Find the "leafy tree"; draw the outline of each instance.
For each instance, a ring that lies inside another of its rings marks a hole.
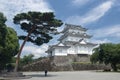
[[[112,67],[114,71],[117,71],[117,64],[119,64],[120,62],[120,44],[116,44],[106,43],[107,44],[102,44],[98,47],[94,49],[94,52],[92,56],[91,57],[91,61],[94,63],[98,62],[106,64],[111,64],[111,68]]]
[[[20,63],[23,65],[29,64],[30,63],[34,61],[33,57],[35,56],[31,54],[30,54],[26,56],[24,56],[24,57],[20,59]]]
[[[98,56],[99,56],[98,52],[98,48],[93,49],[94,53],[91,55],[90,59],[92,63],[97,63],[99,60]]]
[[[0,70],[1,70],[6,67],[4,66],[11,61],[13,56],[15,56],[17,53],[19,49],[18,37],[17,36],[16,31],[15,33],[14,29],[11,28],[6,26],[5,23],[7,19],[6,19],[2,13],[0,13]]]
[[[26,42],[27,41],[28,41],[34,44],[39,46],[43,44],[44,43],[48,43],[52,38],[53,37],[49,34],[53,33],[56,34],[57,32],[57,27],[60,27],[62,25],[62,21],[55,18],[54,14],[51,12],[47,13],[35,12],[29,12],[27,13],[21,13],[16,15],[13,20],[14,20],[14,23],[20,25],[21,29],[28,33],[27,35],[23,35],[19,36],[19,39],[24,40],[22,45],[21,46],[19,51],[18,54],[17,58],[16,63],[15,71],[17,71],[19,60],[21,52]]]

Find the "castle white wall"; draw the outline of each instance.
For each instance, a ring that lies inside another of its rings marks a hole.
[[[72,41],[77,42],[81,39],[83,38],[76,37],[68,36],[62,40],[63,44],[65,41]]]
[[[67,49],[59,48],[61,49],[57,48],[56,49],[52,51],[52,56],[67,56],[69,54],[92,54],[92,49],[94,48],[90,47],[85,47],[81,46],[83,47],[79,46],[72,47],[74,46],[70,47],[72,48]]]
[[[69,36],[68,39],[69,37],[69,41],[73,41],[78,42],[81,38],[82,40],[82,38]]]
[[[75,50],[74,46],[71,46],[68,50],[68,54],[76,54],[75,51]]]
[[[94,53],[92,52],[93,48],[92,46],[85,46],[87,47],[84,46],[80,47],[82,46],[78,46],[78,53],[83,53],[92,55],[90,54]]]
[[[68,30],[71,34],[73,32],[78,34],[82,34],[86,32],[85,31],[77,30],[70,29]]]
[[[91,55],[93,53],[92,49],[93,51],[93,47],[91,45],[88,49],[89,54]]]
[[[78,53],[81,54],[88,54],[88,47],[84,46],[78,46]]]
[[[56,47],[55,52],[56,57],[57,55],[62,56],[67,56],[67,52],[68,54],[67,49],[59,48],[57,48]]]

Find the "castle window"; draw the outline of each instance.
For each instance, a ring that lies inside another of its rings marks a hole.
[[[50,51],[50,56],[52,56],[52,51]]]
[[[78,41],[78,39],[75,40]]]
[[[62,49],[59,49],[59,52],[62,53]]]
[[[72,33],[73,34],[75,34],[74,30]]]

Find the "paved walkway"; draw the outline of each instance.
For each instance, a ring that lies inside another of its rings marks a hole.
[[[32,76],[32,78],[28,79],[18,79],[21,80],[120,80],[120,73],[112,72],[102,72],[88,71],[74,71],[72,72],[68,71],[64,72],[66,71],[62,72],[48,72],[48,76],[46,77],[44,76],[44,72],[24,72],[25,76],[26,75]]]

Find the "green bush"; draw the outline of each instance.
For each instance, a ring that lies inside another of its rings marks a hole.
[[[91,62],[72,62],[72,64],[91,64]]]

